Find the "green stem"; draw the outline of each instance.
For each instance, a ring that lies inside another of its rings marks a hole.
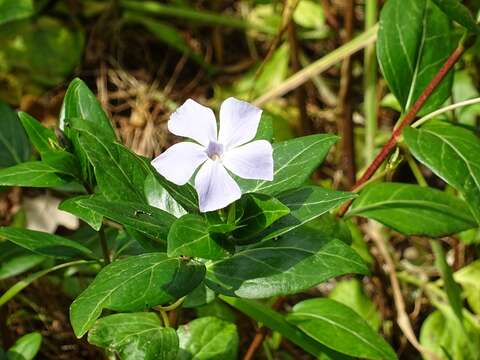
[[[155,309],[159,311],[164,311],[166,312],[175,310],[180,307],[183,303],[185,299],[185,297],[182,297],[172,304],[167,306],[155,306]]]
[[[423,187],[428,187],[428,184],[425,179],[418,165],[413,158],[408,150],[404,150],[404,155],[411,170],[418,184]]]
[[[376,94],[377,74],[377,66],[375,44],[373,43],[367,46],[365,50],[364,61],[364,89],[365,97],[364,101],[365,123],[365,152],[364,154],[366,163],[370,163],[373,159],[375,155],[375,140],[377,129],[377,98]],[[367,31],[375,25],[377,18],[378,7],[377,0],[366,0],[365,7],[365,30]]]
[[[444,113],[463,107],[480,103],[480,97],[470,99],[443,107],[424,116],[411,125],[411,126],[415,128],[420,126],[431,119],[436,117]]]

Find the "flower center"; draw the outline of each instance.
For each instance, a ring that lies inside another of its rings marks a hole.
[[[224,151],[224,145],[213,141],[210,141],[208,146],[206,150],[206,152],[210,159],[214,161],[220,160],[222,156]]]

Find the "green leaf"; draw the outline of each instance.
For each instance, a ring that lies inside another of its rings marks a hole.
[[[162,326],[159,318],[155,313],[147,312],[139,312],[141,313],[118,314],[110,315],[97,320],[89,332],[88,337],[88,341],[92,344],[106,349],[119,355],[122,360],[176,360],[178,351],[178,336],[173,328],[166,328]]]
[[[435,255],[435,265],[440,272],[444,282],[444,286],[450,305],[458,319],[463,322],[462,310],[463,308],[463,302],[461,296],[461,290],[460,286],[456,283],[454,279],[452,270],[448,264],[445,257],[445,253],[440,243],[435,240],[431,240],[430,243],[433,251]]]
[[[0,296],[0,308],[6,303],[13,298],[25,288],[38,279],[50,273],[67,267],[79,265],[83,264],[87,264],[88,262],[84,260],[78,260],[70,262],[63,263],[47,269],[32,273],[18,281]]]
[[[15,31],[4,31],[0,53],[10,71],[19,75],[19,79],[26,83],[27,88],[36,83],[43,86],[52,87],[62,83],[81,61],[84,44],[84,32],[63,24],[60,20],[46,16],[41,16],[32,21],[26,21],[9,25],[9,27],[15,26]]]
[[[413,155],[421,162],[428,167],[438,176],[455,188],[462,194],[469,206],[476,220],[480,225],[480,156],[480,139],[472,132],[462,127],[444,122],[428,123],[420,129],[405,128],[403,132],[405,141]]]
[[[263,194],[250,193],[243,196],[239,204],[243,209],[243,215],[238,224],[239,228],[232,234],[237,238],[247,238],[265,229],[278,220],[290,213],[290,209],[280,201],[273,197]]]
[[[8,0],[0,0],[0,25],[11,21],[23,19],[29,17],[34,14],[34,7],[33,0],[18,0],[14,1]]]
[[[58,150],[60,147],[54,130],[49,128],[44,127],[41,123],[30,115],[24,112],[19,112],[18,116],[27,134],[30,141],[37,150],[41,155],[47,152],[54,150]]]
[[[8,351],[6,355],[8,360],[33,360],[36,356],[41,347],[42,339],[42,335],[38,332],[33,332],[23,336],[15,342],[15,343]]]
[[[43,262],[45,260],[45,256],[36,254],[26,251],[21,247],[9,242],[0,243],[0,253],[2,254],[0,257],[0,281],[10,277],[18,275],[27,271]]]
[[[222,240],[214,237],[214,234],[210,234],[208,230],[208,224],[204,217],[193,214],[186,214],[173,223],[168,234],[168,256],[180,256],[199,257],[202,258],[216,260],[226,257],[228,253],[221,244]]]
[[[0,102],[0,125],[1,129],[0,134],[0,167],[6,167],[25,162],[31,157],[31,148],[25,132],[15,112],[10,109],[8,105],[1,101]],[[0,2],[0,18],[1,16],[1,4]]]
[[[460,0],[433,0],[436,5],[452,20],[455,21],[466,28],[472,32],[476,33],[479,29],[474,18],[471,13],[469,9],[462,4]]]
[[[330,292],[329,297],[331,299],[341,303],[347,306],[353,310],[365,320],[366,320],[371,327],[376,331],[379,329],[382,319],[375,305],[369,297],[365,293],[361,281],[355,278],[340,281],[336,284],[334,289]]]
[[[178,360],[206,360],[211,359],[236,360],[238,353],[239,339],[236,325],[232,323],[213,317],[203,317],[194,320],[185,325],[180,326],[177,331],[179,337],[180,349]]]
[[[107,200],[99,196],[92,196],[94,197],[85,198],[77,201],[78,204],[116,222],[133,228],[138,231],[156,239],[162,240],[166,240],[171,226],[175,220],[174,216],[166,212],[151,206],[140,203]]]
[[[453,48],[451,24],[447,16],[430,0],[388,0],[381,11],[377,45],[378,59],[382,73],[390,88],[400,103],[404,111],[409,110],[452,52]],[[450,96],[453,72],[450,72],[424,104],[418,115],[425,114],[437,109]]]
[[[143,15],[139,15],[133,12],[125,12],[122,18],[125,22],[142,25],[156,37],[160,41],[182,53],[190,58],[200,65],[208,69],[213,67],[205,62],[202,55],[192,49],[181,34],[176,27],[169,24]]]
[[[170,182],[158,173],[151,165],[149,160],[149,168],[150,174],[153,174],[159,183],[172,197],[176,202],[186,210],[191,213],[198,213],[199,211],[197,191],[188,183],[184,185],[180,186]]]
[[[263,232],[260,236],[264,240],[273,238],[287,233],[319,217],[332,209],[337,207],[347,200],[354,198],[356,195],[352,193],[335,191],[321,188],[316,186],[306,186],[288,193],[280,195],[278,199],[290,209],[290,213],[286,216],[282,218]]]
[[[60,122],[60,127],[67,130],[72,119],[81,119],[84,121],[91,122],[94,127],[98,131],[97,136],[105,138],[113,142],[116,140],[116,136],[110,121],[95,96],[85,83],[80,78],[75,78],[70,84],[65,95]]]
[[[296,188],[304,184],[310,175],[323,161],[332,145],[337,141],[338,137],[334,135],[326,134],[320,134],[307,136],[273,144],[274,173],[274,177],[273,181],[260,180],[252,181],[254,180],[237,179],[243,193],[250,192],[267,194],[268,195],[275,195],[288,190]]]
[[[69,152],[62,150],[56,150],[54,151],[45,152],[42,156],[42,161],[49,165],[56,170],[59,174],[63,174],[77,179],[81,182],[81,170],[78,163],[78,158]]]
[[[388,359],[397,359],[396,354],[384,339],[373,330],[367,322],[354,311],[348,307],[340,303],[330,299],[322,298],[316,298],[303,301],[295,305],[292,313],[287,316],[287,320],[297,326],[307,334],[324,345],[335,350],[348,355],[362,358],[383,360]]]
[[[87,248],[76,242],[60,236],[32,230],[9,227],[0,227],[0,238],[8,240],[24,248],[41,255],[45,255],[59,258],[88,257],[91,255],[91,251]]]
[[[419,339],[422,346],[434,353],[441,359],[468,360],[479,360],[479,355],[478,350],[480,347],[480,330],[477,320],[470,314],[464,311],[464,317],[465,319],[463,327],[457,320],[456,316],[448,305],[440,305],[439,309],[428,316],[422,325]],[[449,357],[445,356],[447,352]]]
[[[192,261],[186,262],[182,260],[168,257],[163,253],[150,253],[131,257],[113,262],[102,269],[95,279],[81,295],[75,299],[70,308],[70,320],[76,336],[80,338],[91,328],[95,321],[101,314],[103,309],[132,312],[141,310],[173,301],[185,295],[198,286],[204,277],[205,270],[204,265]]]
[[[99,231],[102,225],[103,221],[103,216],[90,208],[81,204],[82,200],[94,198],[94,195],[83,195],[81,196],[73,197],[65,199],[59,206],[59,209],[70,213],[76,216],[91,226],[94,230]]]
[[[148,168],[142,159],[122,145],[115,143],[110,143],[103,138],[91,132],[85,132],[81,131],[79,135],[79,144],[87,156],[94,169],[96,180],[102,194],[109,200],[116,200],[138,202],[146,203],[146,201],[143,189],[145,179],[149,173]]]
[[[293,294],[310,288],[333,277],[349,273],[368,274],[368,269],[361,259],[349,246],[326,231],[322,233],[322,229],[303,226],[278,239],[272,239],[256,244],[236,253],[232,257],[207,265],[207,285],[221,294],[246,298],[264,298],[273,296]]]
[[[26,162],[4,169],[0,169],[0,186],[12,186],[35,187],[55,187],[67,184],[68,182],[65,178],[59,175],[56,169],[44,162],[40,161],[34,161],[32,162]]]
[[[149,205],[156,207],[169,213],[178,218],[186,214],[185,210],[169,193],[160,183],[157,179],[153,174],[149,174],[145,180],[144,189],[145,196]]]
[[[473,311],[478,315],[480,315],[480,282],[477,280],[480,279],[480,260],[476,260],[465,267],[461,269],[454,273],[454,279],[463,287],[468,303]]]
[[[409,184],[395,183],[378,183],[369,185],[361,191],[360,196],[353,203],[347,215],[351,216],[358,215],[377,220],[387,226],[407,235],[424,235],[434,237],[439,237],[459,232],[476,226],[474,218],[465,202],[449,194],[436,189]]]
[[[279,333],[286,338],[298,346],[303,350],[317,357],[323,354],[329,355],[332,359],[341,360],[351,359],[351,358],[338,353],[324,346],[320,343],[314,340],[305,334],[296,327],[291,325],[285,318],[284,316],[273,310],[271,308],[256,301],[236,298],[220,295],[220,299],[260,323]]]

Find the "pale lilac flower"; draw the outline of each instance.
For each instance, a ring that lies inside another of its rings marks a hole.
[[[241,190],[228,171],[242,178],[248,179],[273,180],[273,160],[271,144],[265,140],[252,141],[255,137],[258,127],[262,111],[246,102],[231,98],[227,98],[222,104],[220,110],[220,128],[217,137],[217,126],[214,114],[212,110],[190,99],[181,106],[172,114],[168,123],[168,128],[171,133],[192,139],[197,142],[182,142],[172,146],[152,161],[152,164],[158,172],[168,180],[178,185],[185,185],[200,166],[195,178],[195,185],[199,198],[199,207],[201,212],[217,210],[225,207],[241,197]]]

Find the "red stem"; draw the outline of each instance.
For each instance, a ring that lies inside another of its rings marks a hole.
[[[355,184],[352,189],[352,191],[357,189],[370,179],[390,153],[395,147],[404,127],[410,124],[415,118],[417,114],[428,98],[459,59],[465,50],[463,43],[461,43],[453,52],[432,80],[427,86],[412,107],[392,133],[391,137],[383,147],[380,152],[375,158],[362,176]],[[351,201],[349,201],[339,210],[339,216],[343,216],[349,208]]]

